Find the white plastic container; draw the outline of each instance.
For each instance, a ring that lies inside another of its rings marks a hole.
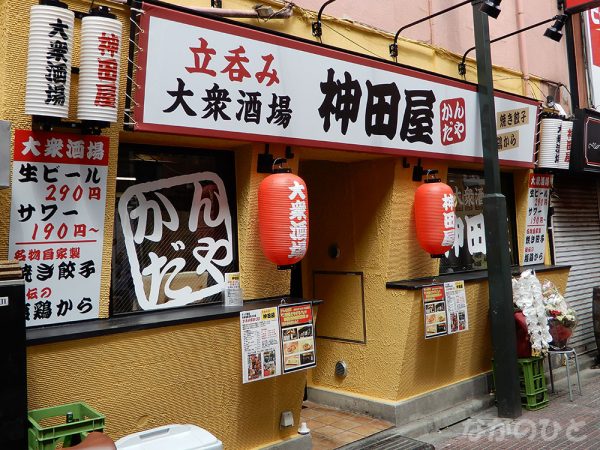
[[[132,434],[119,439],[116,443],[117,450],[222,450],[223,446],[222,442],[209,432],[197,426],[188,424],[184,425],[180,424],[174,424],[160,427],[137,433]]]

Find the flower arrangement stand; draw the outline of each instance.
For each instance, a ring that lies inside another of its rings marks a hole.
[[[571,356],[574,359],[577,377],[577,381],[579,390],[579,394],[582,395],[578,360],[576,352],[573,348],[566,347],[563,349],[549,349],[548,354],[548,358],[550,377],[552,393],[554,393],[554,385],[552,367],[552,355],[564,355],[566,359],[566,370],[570,401],[573,401],[572,390],[572,386],[570,380],[570,375],[569,364]]]

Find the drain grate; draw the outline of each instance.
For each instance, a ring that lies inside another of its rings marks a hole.
[[[355,442],[339,447],[338,450],[436,450],[433,445],[410,438],[400,435],[396,429],[393,428],[380,432]]]

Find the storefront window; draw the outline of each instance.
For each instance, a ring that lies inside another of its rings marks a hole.
[[[236,207],[234,158],[231,152],[214,152],[127,144],[120,147],[116,194],[111,293],[111,312],[116,314],[220,302],[225,273],[238,271]]]
[[[469,171],[449,168],[447,184],[454,190],[457,202],[456,209],[456,238],[454,247],[441,258],[440,265],[440,274],[447,273],[487,269],[485,228],[483,215],[484,177],[483,172]],[[506,196],[508,216],[508,235],[509,249],[512,265],[517,264],[517,251],[515,247],[516,241],[515,234],[515,218],[514,195],[512,174],[501,174],[502,193]]]

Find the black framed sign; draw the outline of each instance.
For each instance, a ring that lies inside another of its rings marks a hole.
[[[573,134],[573,144],[571,149],[570,164],[570,170],[596,173],[600,173],[600,113],[593,110],[586,109],[576,110],[576,117]]]

